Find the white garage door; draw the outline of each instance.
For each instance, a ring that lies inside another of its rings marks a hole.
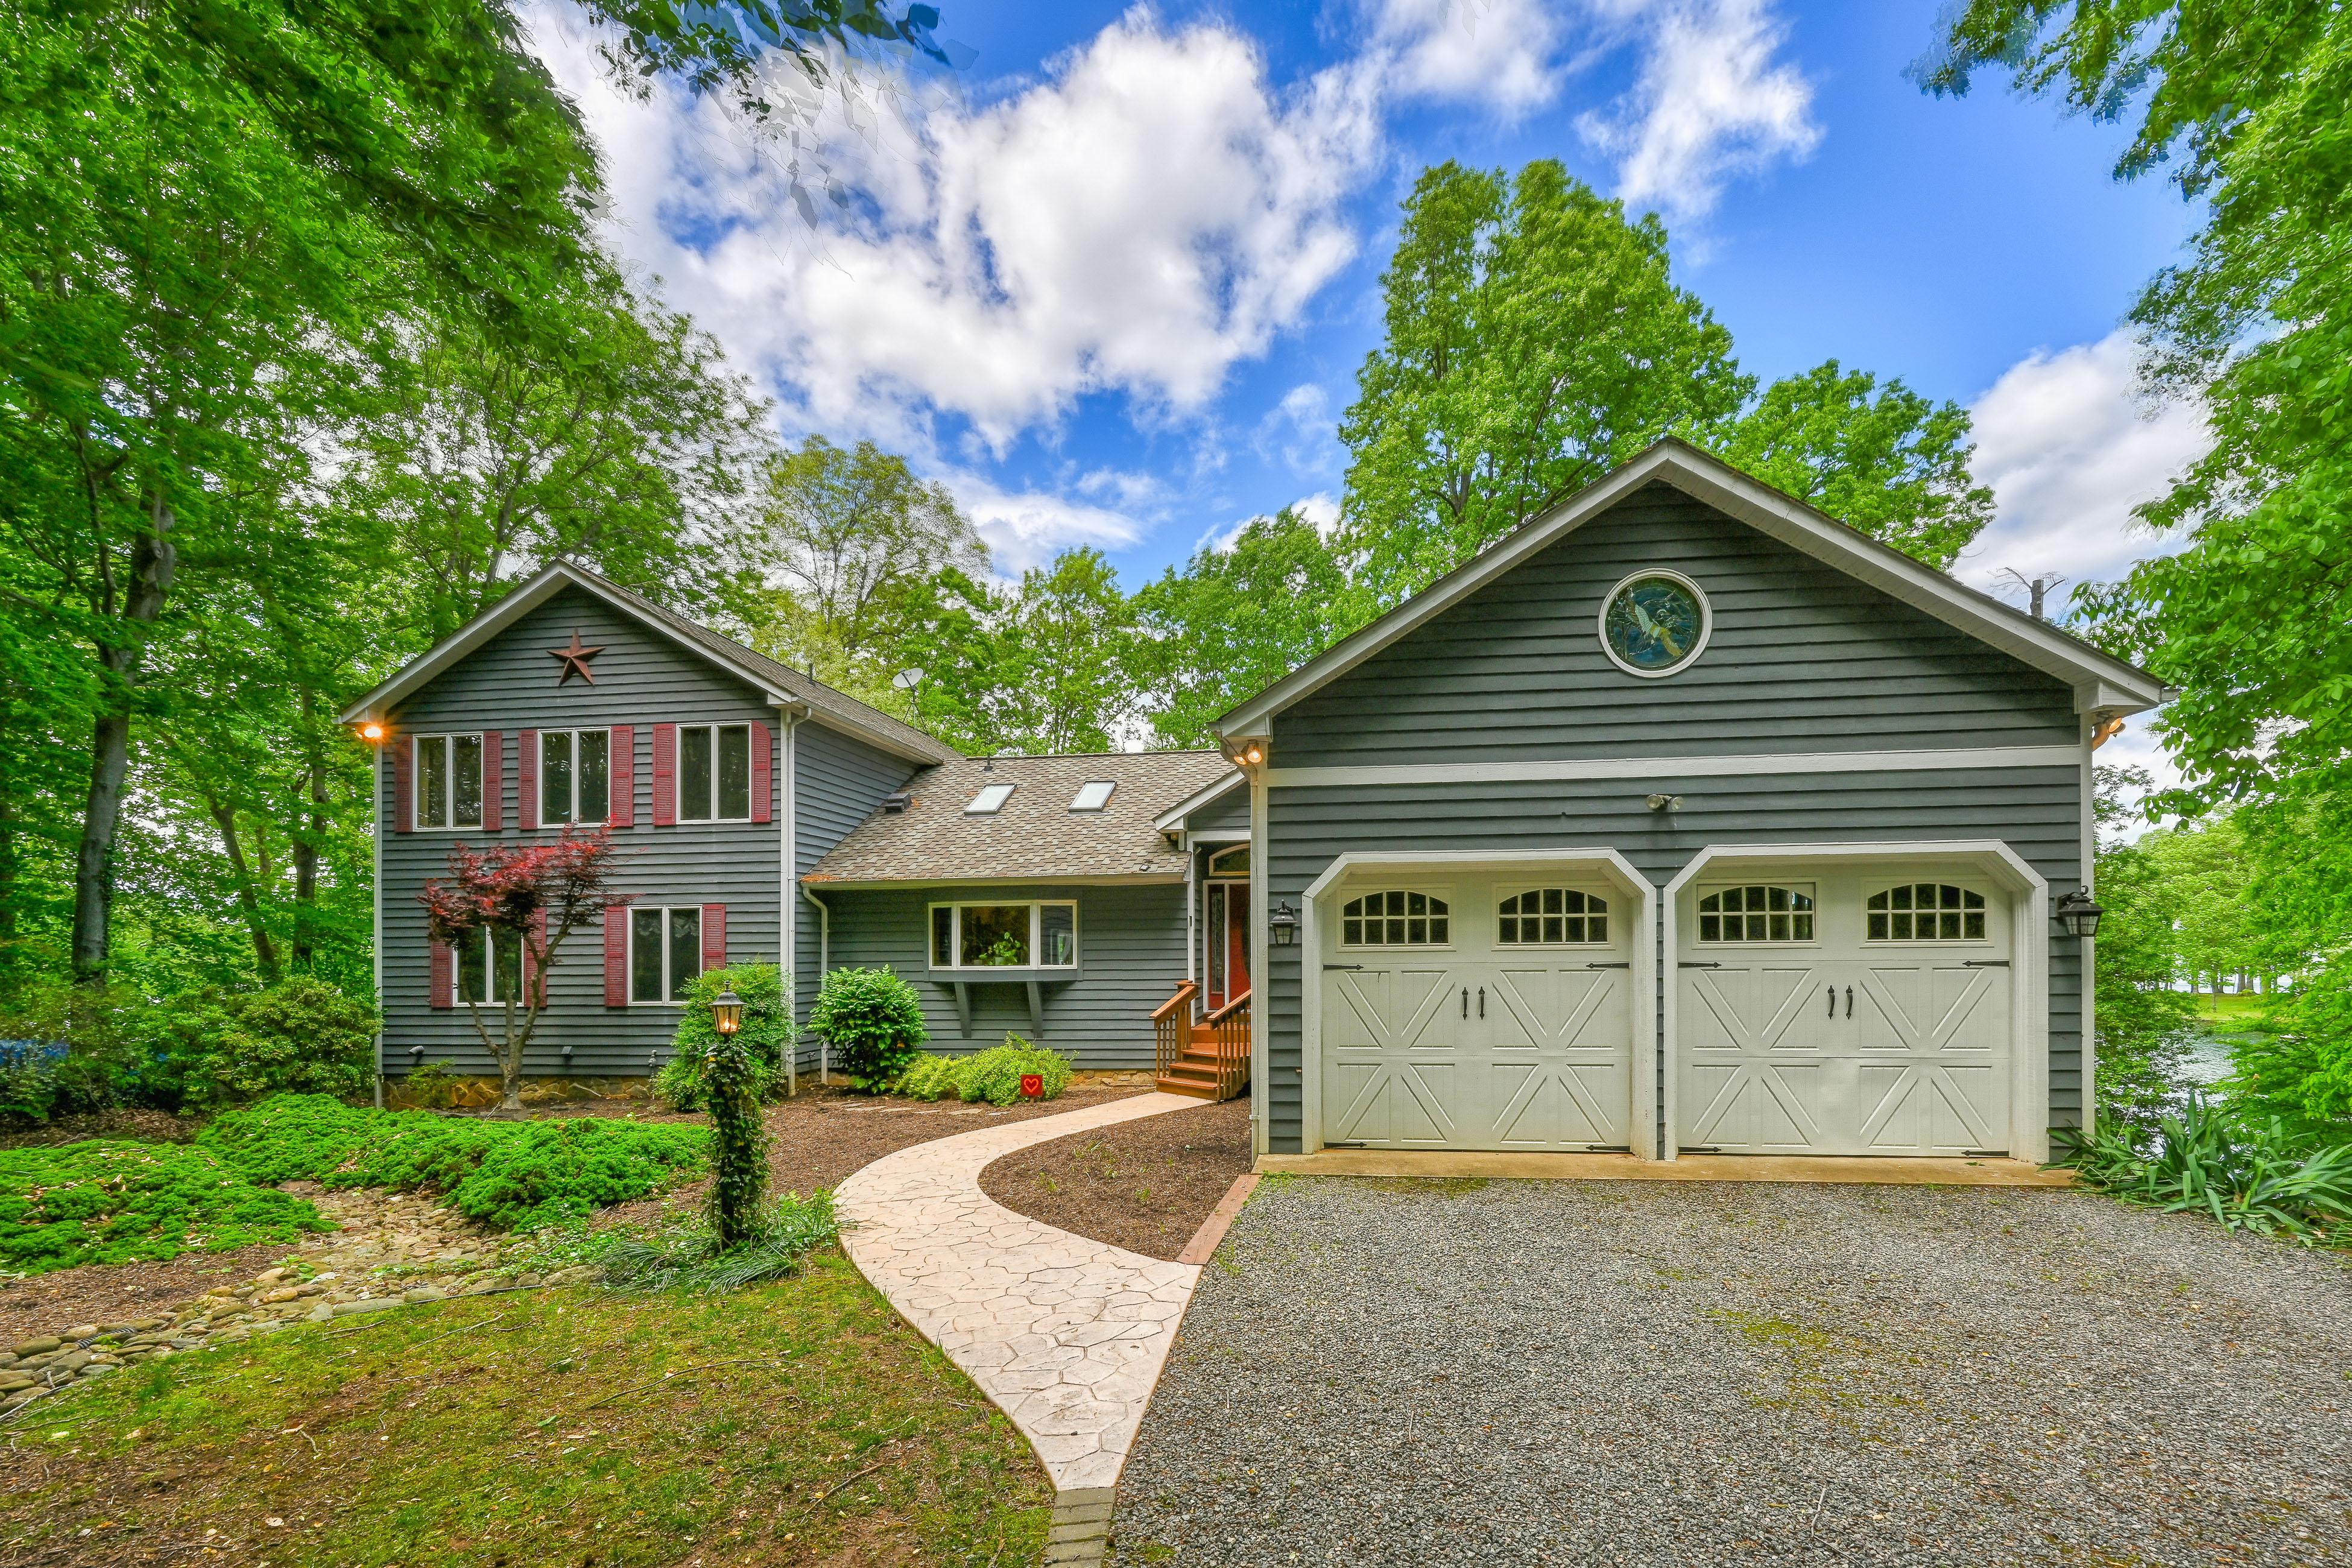
[[[1322,980],[1319,1014],[1322,1130],[1326,1143],[1487,1150],[1581,1150],[1628,1145],[1632,1016],[1631,963],[1637,905],[1601,882],[1549,875],[1454,879],[1445,883],[1344,885],[1320,904]]]
[[[1942,1155],[2008,1150],[2011,1139],[2012,931],[2007,899],[1982,877],[1891,869],[1882,874],[1701,881],[1684,892],[1677,914],[1676,1136],[1679,1148],[1728,1152]]]

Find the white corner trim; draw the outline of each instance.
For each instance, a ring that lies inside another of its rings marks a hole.
[[[1769,845],[1708,846],[1700,849],[1667,884],[1660,900],[1663,1016],[1664,1160],[1677,1159],[1676,1016],[1679,979],[1677,903],[1681,892],[1714,864],[1724,862],[1859,862],[1970,860],[1990,874],[2011,894],[2014,968],[2011,995],[2012,1053],[2011,1151],[2013,1157],[2039,1162],[2048,1158],[2050,901],[2047,881],[2015,850],[2000,840],[1847,842]]]
[[[1713,627],[1712,602],[1701,584],[1681,572],[1652,566],[1627,574],[1603,594],[1595,624],[1596,635],[1604,656],[1622,671],[1643,679],[1662,679],[1679,673],[1693,665],[1704,653],[1711,638]],[[1622,658],[1610,641],[1607,623],[1611,607],[1629,584],[1653,578],[1664,578],[1677,583],[1690,593],[1700,611],[1700,630],[1693,647],[1672,666],[1655,669],[1643,669]]]
[[[1249,942],[1253,997],[1250,1010],[1254,1150],[1256,1154],[1269,1153],[1271,1131],[1269,1007],[1265,1005],[1274,988],[1267,966],[1266,917],[1270,908],[1267,846],[1269,827],[1264,769],[1245,775],[1251,791],[1251,846],[1249,884],[1251,931]],[[1301,1109],[1302,1150],[1309,1134],[1305,1116],[1305,1093],[1302,1088]],[[1301,1050],[1303,1067],[1306,1037],[1302,1035]]]
[[[1658,889],[1617,849],[1606,846],[1537,850],[1502,848],[1424,851],[1349,851],[1335,858],[1304,891],[1300,946],[1301,1150],[1310,1154],[1323,1147],[1320,1023],[1321,982],[1320,906],[1323,896],[1353,870],[1368,868],[1540,868],[1602,872],[1625,893],[1642,900],[1632,931],[1632,1049],[1628,1117],[1632,1149],[1640,1159],[1656,1159],[1658,1028],[1655,932],[1661,904]]]
[[[1154,829],[1164,833],[1179,828],[1188,816],[1248,782],[1246,775],[1237,768],[1190,795],[1154,819]]]
[[[1591,780],[1640,780],[2030,767],[2080,767],[2080,743],[2040,746],[1897,751],[1734,754],[1447,763],[1380,764],[1266,769],[1265,777],[1269,788]]]

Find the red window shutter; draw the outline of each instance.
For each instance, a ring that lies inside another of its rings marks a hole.
[[[544,960],[548,938],[548,914],[542,906],[534,912],[529,937],[524,944],[521,958],[522,979],[527,1005],[544,1008],[546,1005]]]
[[[675,826],[677,819],[677,725],[674,724],[656,724],[653,732],[652,822],[655,826]]]
[[[454,1006],[455,975],[455,952],[448,943],[436,940],[430,942],[428,1006],[436,1009],[446,1009]]]
[[[610,803],[610,826],[623,828],[633,827],[635,819],[635,729],[631,726],[614,726],[610,731],[609,757]]]
[[[727,949],[725,924],[726,921],[726,906],[713,903],[701,906],[700,928],[702,949],[702,967],[705,972],[725,967]]]
[[[503,800],[505,779],[503,731],[487,731],[482,734],[483,780],[483,804],[482,825],[485,831],[499,831],[502,828]]]
[[[414,831],[413,785],[415,737],[403,736],[394,740],[386,746],[390,767],[394,831],[401,833]]]
[[[518,809],[519,826],[526,830],[537,829],[540,826],[538,731],[525,730],[519,732],[518,777],[519,781]]]
[[[771,731],[762,723],[755,721],[750,725],[751,750],[751,823],[764,824],[772,821],[772,768]]]
[[[604,912],[604,1005],[609,1007],[625,1006],[628,1003],[627,947],[627,925],[629,912],[625,906],[609,906]]]

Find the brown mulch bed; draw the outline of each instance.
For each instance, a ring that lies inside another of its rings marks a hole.
[[[1156,1258],[1174,1260],[1234,1183],[1253,1163],[1247,1100],[1244,1099],[1160,1114],[1072,1135],[999,1158],[982,1170],[981,1186],[995,1202],[1044,1223]]]
[[[12,1126],[0,1131],[0,1149],[56,1146],[91,1139],[116,1139],[147,1142],[185,1142],[205,1124],[201,1117],[184,1117],[163,1110],[123,1109],[59,1117],[45,1123]]]

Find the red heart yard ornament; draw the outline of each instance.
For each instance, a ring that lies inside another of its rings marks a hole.
[[[1025,1099],[1040,1099],[1043,1093],[1043,1081],[1041,1074],[1023,1074],[1019,1082],[1020,1095]]]

